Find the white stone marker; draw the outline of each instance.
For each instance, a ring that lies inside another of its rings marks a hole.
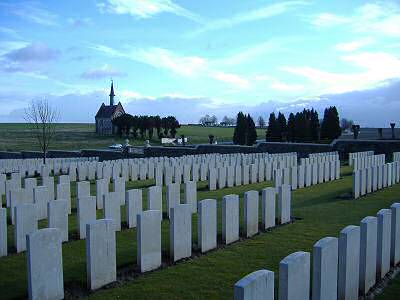
[[[371,193],[372,191],[372,175],[373,177],[372,173],[372,171],[373,173],[372,168],[367,168],[366,171],[366,193]]]
[[[217,169],[218,173],[218,178],[217,182],[218,186],[218,189],[222,189],[226,187],[227,179],[226,180],[227,172],[227,168],[225,167],[221,167]]]
[[[314,185],[318,184],[318,166],[320,166],[316,163],[313,163],[312,166],[312,185]]]
[[[35,188],[34,189],[34,202],[36,209],[37,216],[38,220],[46,219],[47,217],[47,204],[49,201],[49,197],[48,188],[45,186],[39,186]]]
[[[351,225],[349,225],[340,232],[339,241],[339,255],[338,278],[338,299],[342,300],[357,300],[359,292],[359,269],[360,247],[360,227]]]
[[[367,169],[363,169],[359,171],[361,171],[360,180],[360,194],[361,196],[365,195],[367,190],[366,191],[367,177]]]
[[[358,170],[353,173],[353,198],[356,199],[360,197],[360,188],[361,172],[362,171]]]
[[[116,281],[116,249],[115,226],[115,221],[108,219],[100,219],[86,224],[86,234],[87,238],[86,243],[87,278],[87,285],[90,290],[94,290],[112,282]]]
[[[81,181],[76,183],[77,194],[76,194],[77,199],[87,197],[91,196],[90,195],[90,182],[86,181]]]
[[[109,183],[108,179],[99,179],[97,180],[96,181],[96,201],[97,209],[103,209],[103,196],[109,193]]]
[[[309,300],[310,296],[310,253],[306,252],[296,252],[291,254],[286,257],[280,262],[279,269],[279,300]]]
[[[378,188],[378,168],[376,167],[372,167],[372,192],[376,192]]]
[[[233,187],[234,185],[234,178],[235,180],[234,173],[234,168],[233,166],[229,166],[226,168],[227,172],[227,187]]]
[[[7,209],[5,208],[1,208],[0,206],[0,257],[5,256],[7,256],[8,252],[7,235]]]
[[[69,214],[71,214],[71,198],[70,183],[64,183],[60,184],[57,184],[57,194],[56,199],[59,200],[66,200],[67,202],[68,215]]]
[[[239,195],[225,195],[222,200],[222,239],[225,244],[229,244],[239,239]]]
[[[62,241],[64,242],[68,241],[68,205],[67,200],[54,200],[56,201],[52,201],[48,202],[48,227],[51,228],[57,228],[60,230]]]
[[[282,185],[279,189],[278,202],[278,206],[280,223],[282,224],[287,223],[291,221],[291,190],[290,185]]]
[[[314,244],[313,251],[313,270],[312,293],[312,300],[337,300],[337,285],[338,263],[338,239],[333,237],[325,237]]]
[[[151,210],[159,210],[161,214],[160,214],[162,219],[162,187],[160,186],[152,186],[148,188],[148,209]]]
[[[369,290],[375,283],[376,273],[377,242],[377,218],[368,216],[363,219],[360,224],[360,265],[359,288],[361,294],[366,294]]]
[[[45,229],[41,229],[27,235],[26,239],[27,247],[28,282],[28,289],[29,299],[36,300],[64,299],[63,268],[62,260],[61,233],[57,228],[47,228]]]
[[[25,184],[24,188],[26,192],[27,203],[33,203],[33,190],[37,185],[37,179],[35,178],[25,178],[24,182]]]
[[[292,190],[296,190],[298,186],[298,168],[296,165],[295,167],[291,167],[291,186]]]
[[[304,165],[300,165],[298,168],[298,187],[300,188],[304,188],[305,184],[305,177],[304,179],[305,173],[305,169]]]
[[[234,300],[274,300],[274,272],[266,270],[260,270],[249,274],[234,284]]]
[[[120,205],[124,205],[125,203],[125,179],[121,177],[119,178],[115,178],[113,182],[113,187],[114,191],[116,194],[115,199],[120,201]]]
[[[19,253],[26,250],[26,235],[35,231],[38,229],[37,217],[36,213],[35,204],[21,204],[14,208],[15,212],[15,218],[14,239],[14,243],[18,254]]]
[[[117,231],[121,231],[121,206],[120,201],[118,195],[119,197],[120,192],[111,192],[103,196],[103,213],[104,219],[114,220],[113,221],[115,226],[115,230]]]
[[[258,191],[249,191],[244,193],[244,223],[246,235],[246,237],[250,237],[258,233],[258,222],[259,200],[259,195]]]
[[[167,214],[169,218],[171,213],[172,212],[170,212],[172,208],[180,204],[180,184],[178,183],[174,183],[167,185],[167,192],[166,196],[167,204]]]
[[[377,281],[381,279],[389,272],[390,268],[390,251],[391,245],[390,247],[391,239],[391,209],[382,209],[377,213],[378,225],[378,230],[377,239],[378,243],[376,275]]]
[[[276,192],[275,188],[270,187],[262,190],[262,225],[264,230],[275,226],[275,221],[276,215],[275,217],[276,207]]]
[[[242,168],[242,181],[243,185],[245,185],[249,184],[249,165],[243,165]]]
[[[193,181],[189,181],[184,184],[184,203],[190,205],[192,213],[196,213],[197,211],[197,182]]]
[[[192,250],[192,208],[190,204],[180,204],[176,206],[171,208],[170,229],[170,253],[171,257],[174,262],[179,260],[183,258],[190,257]]]
[[[14,209],[17,205],[28,203],[26,200],[26,190],[22,188],[15,188],[17,189],[10,190],[9,195],[10,193],[10,203],[9,205],[11,213],[11,224],[13,225],[15,224],[15,220]]]
[[[96,199],[93,195],[88,197],[77,198],[77,214],[79,233],[79,238],[81,239],[85,239],[86,237],[86,224],[88,223],[96,220]]]
[[[397,265],[400,260],[400,203],[393,203],[391,206],[391,217],[392,215],[391,224],[391,265],[393,266]]]
[[[198,202],[198,245],[202,253],[206,252],[217,247],[217,201],[213,199],[206,199]]]
[[[160,210],[147,210],[137,215],[137,256],[138,264],[142,273],[156,269],[161,266],[161,220],[162,218]]]
[[[42,178],[42,185],[47,187],[48,191],[48,197],[49,201],[51,201],[55,200],[54,177],[46,177]]]
[[[378,171],[378,190],[381,189],[382,189],[383,185],[383,165],[379,165],[378,167],[377,165]]]
[[[319,162],[318,165],[318,183],[323,183],[324,181],[324,164],[321,162]]]
[[[208,178],[208,186],[210,191],[215,190],[216,188],[217,177],[216,170],[215,168],[211,168],[209,169]]]
[[[242,183],[242,169],[240,165],[236,165],[235,168],[235,186],[240,186]]]
[[[132,189],[127,191],[126,192],[125,200],[126,202],[126,215],[128,228],[133,228],[137,226],[137,215],[140,214],[143,210],[142,190],[140,189]]]
[[[306,164],[305,167],[305,186],[307,187],[311,186],[312,178],[311,179],[312,175],[312,166],[310,164]]]

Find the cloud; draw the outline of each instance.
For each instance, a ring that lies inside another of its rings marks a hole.
[[[35,61],[40,62],[54,60],[58,58],[60,54],[58,50],[50,48],[46,44],[42,43],[33,43],[21,48],[17,49],[10,52],[4,55],[4,57],[11,61],[18,62],[30,62]]]
[[[273,17],[282,14],[295,7],[301,5],[308,4],[304,1],[285,1],[281,2],[272,4],[243,13],[237,14],[233,16],[228,18],[224,18],[208,21],[205,25],[191,33],[188,35],[195,35],[210,31],[219,30],[229,28],[245,23],[252,22]]]
[[[78,27],[83,27],[92,26],[93,24],[93,22],[91,18],[85,17],[87,18],[68,18],[67,20],[68,24],[69,24],[73,27],[80,28]]]
[[[357,8],[351,16],[345,16],[328,13],[323,13],[311,16],[305,20],[317,27],[330,27],[343,25],[350,26],[350,29],[354,32],[359,32],[371,34],[373,33],[393,37],[400,37],[400,4],[393,2],[388,1],[384,2],[368,3]]]
[[[364,47],[372,44],[375,41],[371,38],[366,38],[362,39],[349,42],[344,43],[340,43],[336,45],[335,44],[335,49],[342,52],[352,52]]]
[[[236,74],[229,73],[218,71],[212,73],[211,77],[219,81],[228,83],[237,87],[241,89],[245,89],[249,88],[250,84],[248,80],[243,78]]]
[[[329,13],[320,13],[322,14],[317,14],[305,19],[313,25],[317,27],[331,27],[348,23],[351,21],[349,18]]]
[[[105,2],[99,3],[97,6],[102,13],[123,14],[128,14],[134,16],[138,18],[148,18],[161,13],[165,12],[174,14],[178,16],[184,17],[197,22],[202,22],[202,18],[199,16],[182,7],[175,3],[171,0],[142,0],[138,1],[126,0],[108,0]]]
[[[103,67],[90,69],[82,73],[81,77],[85,79],[95,80],[100,79],[107,77],[121,77],[126,76],[126,73],[120,71],[115,69],[106,63],[105,65],[101,66]]]
[[[228,83],[240,88],[248,88],[249,84],[249,81],[237,74],[221,70],[217,67],[214,66],[219,63],[210,61],[205,58],[198,56],[192,56],[182,55],[167,49],[154,47],[146,48],[132,48],[124,50],[118,50],[102,45],[95,45],[90,47],[92,49],[103,53],[112,57],[119,57],[146,64],[155,68],[169,71],[186,78],[191,78],[206,77],[215,79],[221,82]]]
[[[339,58],[348,63],[363,70],[355,73],[339,73],[329,72],[315,68],[306,66],[300,67],[295,67],[285,66],[280,69],[284,71],[307,78],[311,83],[310,91],[321,94],[324,93],[340,93],[380,86],[383,81],[400,77],[400,58],[394,55],[382,52],[363,52],[361,53],[346,55]]]
[[[272,89],[280,91],[285,91],[289,92],[298,91],[304,90],[304,86],[299,84],[290,84],[278,81],[275,82],[270,85],[270,86]]]
[[[35,2],[24,2],[17,4],[8,4],[4,3],[0,5],[7,7],[10,12],[19,17],[30,22],[45,26],[58,26],[58,15],[51,12],[47,10]]]

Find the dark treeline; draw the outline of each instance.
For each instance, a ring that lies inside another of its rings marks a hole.
[[[257,138],[257,136],[256,127],[254,122],[250,115],[251,114],[246,115],[241,112],[239,112],[237,116],[236,125],[235,130],[234,128],[233,142],[234,144],[243,145],[252,145],[256,142]]]
[[[123,134],[127,137],[131,136],[134,138],[141,137],[139,138],[143,139],[147,138],[151,140],[156,132],[158,138],[169,137],[175,138],[177,130],[181,126],[174,116],[170,116],[161,118],[160,116],[133,116],[129,114],[123,114],[113,119],[113,125],[117,127],[117,133],[121,138]]]
[[[317,111],[313,110],[305,109],[302,111],[295,114],[291,113],[286,121],[285,115],[279,112],[277,118],[274,112],[270,114],[266,136],[266,141],[278,141],[301,142],[315,142],[321,140],[332,140],[340,136],[341,130],[338,113],[336,107],[332,106],[325,109],[323,121],[320,122]]]

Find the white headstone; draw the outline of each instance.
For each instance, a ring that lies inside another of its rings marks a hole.
[[[86,224],[88,223],[96,220],[96,199],[93,195],[88,197],[77,198],[77,217],[78,221],[77,223],[79,231],[79,238],[81,239],[85,239],[86,237]]]
[[[246,235],[246,237],[250,237],[258,233],[258,222],[259,200],[259,195],[258,191],[249,191],[244,193],[244,223]]]
[[[358,299],[359,289],[359,269],[360,247],[360,227],[351,225],[346,227],[340,232],[339,241],[339,257],[338,280],[338,299],[349,300]]]
[[[174,262],[179,260],[183,258],[190,257],[192,249],[192,209],[191,205],[187,204],[180,204],[171,208],[170,229],[170,249],[171,257]]]
[[[203,253],[209,250],[216,248],[217,244],[217,204],[216,200],[212,199],[206,199],[198,202],[198,241],[199,247]]]
[[[394,266],[398,264],[400,260],[400,203],[393,203],[391,206],[391,217],[392,215],[391,224],[391,265]]]
[[[143,210],[142,190],[140,189],[134,189],[126,191],[126,198],[125,196],[126,204],[126,215],[128,228],[133,228],[137,226],[137,215],[141,213]]]
[[[112,282],[116,281],[116,251],[115,224],[114,220],[104,219],[100,219],[86,224],[86,234],[87,238],[86,243],[87,278],[87,285],[90,290],[94,290]]]
[[[291,254],[286,257],[280,262],[279,269],[279,300],[292,300],[294,299],[303,300],[309,299],[310,295],[310,253],[306,252],[296,252]]]
[[[60,230],[62,241],[64,242],[68,241],[68,205],[67,200],[54,200],[56,201],[52,201],[48,202],[48,227],[51,228],[56,228]]]
[[[119,197],[120,193],[119,191],[117,192],[111,192],[103,196],[103,209],[104,219],[108,219],[113,221],[114,222],[115,230],[117,231],[121,231],[121,203]]]
[[[252,273],[246,276],[234,284],[234,300],[274,300],[274,274],[272,271],[264,270],[260,270]]]
[[[26,238],[27,248],[28,274],[28,289],[29,299],[36,300],[49,299],[64,299],[63,268],[62,259],[61,234],[59,230],[55,228],[46,228],[28,234]]]
[[[138,254],[137,256],[138,262],[141,272],[145,272],[150,271],[156,269],[161,266],[161,220],[162,218],[160,210],[147,210],[137,215],[137,248]]]
[[[337,300],[337,285],[338,263],[338,239],[333,237],[325,237],[314,244],[313,251],[313,270],[312,293],[312,300]]]
[[[390,247],[391,239],[391,209],[382,209],[377,213],[378,225],[378,229],[377,240],[378,244],[377,257],[376,276],[377,280],[381,279],[389,272],[390,268],[390,251],[391,245]]]
[[[359,287],[361,294],[366,294],[369,290],[375,284],[376,272],[377,243],[377,217],[365,217],[360,224],[360,268]]]
[[[225,244],[229,244],[239,239],[239,195],[225,195],[222,200],[222,239]]]

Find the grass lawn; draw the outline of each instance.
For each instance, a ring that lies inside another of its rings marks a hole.
[[[340,230],[350,224],[359,225],[360,220],[366,216],[376,214],[379,209],[388,207],[399,198],[400,184],[356,200],[343,200],[343,196],[350,192],[352,183],[348,167],[342,169],[343,179],[294,191],[292,199],[292,214],[302,219],[290,224],[208,253],[204,255],[172,265],[167,264],[160,270],[140,275],[130,281],[122,281],[108,289],[102,289],[90,294],[85,293],[86,276],[85,241],[74,240],[63,245],[64,280],[67,292],[73,290],[86,298],[97,299],[233,299],[233,284],[250,272],[264,268],[274,271],[278,280],[279,262],[287,255],[296,251],[311,251],[314,243],[325,236],[338,236]],[[13,248],[13,228],[9,225],[9,249],[14,252],[7,257],[0,258],[0,281],[1,299],[25,299],[27,289],[26,258],[25,254],[15,254]],[[130,229],[117,233],[117,265],[120,276],[122,271],[135,275],[137,270],[136,257],[136,229]],[[268,182],[226,189],[211,192],[206,190],[206,182],[199,183],[198,199],[214,198],[218,200],[218,240],[221,241],[221,200],[223,195],[235,193],[240,195],[242,206],[244,192],[252,189],[259,190],[272,184]],[[169,222],[164,220],[162,224],[162,240],[163,262],[169,262]],[[400,280],[396,279],[379,299],[399,299]],[[70,218],[70,237],[76,237],[76,218],[74,213]],[[143,182],[129,183],[126,188],[146,187],[152,185],[153,180]],[[196,245],[197,233],[197,218],[193,216],[193,244]],[[75,198],[75,184],[71,188],[73,195],[73,207],[76,207]],[[147,193],[144,192],[144,209],[147,209]],[[241,215],[241,231],[243,228],[243,215]],[[40,227],[46,226],[46,221],[40,223]],[[92,183],[92,192],[96,189]],[[123,209],[123,220],[125,220],[125,213]],[[98,218],[103,214],[99,210]]]
[[[120,138],[116,136],[104,136],[95,134],[95,124],[81,124],[75,123],[63,124],[57,124],[57,133],[51,146],[51,150],[73,150],[88,149],[105,148],[114,143],[124,143],[125,138]],[[36,141],[32,136],[27,124],[19,123],[0,123],[0,151],[20,151],[39,150]],[[234,128],[191,126],[183,125],[178,129],[177,138],[182,134],[189,138],[189,144],[208,143],[208,135],[213,134],[218,141],[231,141]],[[144,140],[130,138],[130,144],[135,145],[144,145]],[[259,138],[265,138],[265,129],[257,129]],[[159,145],[160,141],[154,136],[150,143],[153,145]]]

